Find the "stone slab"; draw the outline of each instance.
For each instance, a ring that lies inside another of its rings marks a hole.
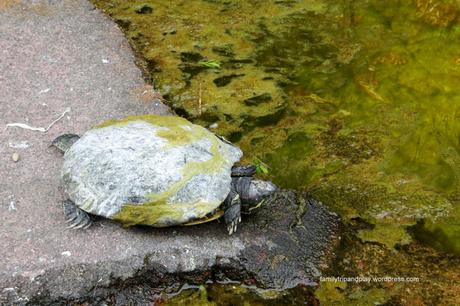
[[[292,192],[268,205],[255,216],[245,218],[238,233],[230,237],[222,224],[216,222],[199,226],[163,229],[139,228],[124,229],[114,222],[100,220],[88,230],[75,231],[66,229],[60,203],[65,197],[60,188],[59,174],[62,163],[62,156],[48,144],[61,133],[82,133],[90,127],[104,120],[128,115],[150,113],[169,114],[169,109],[158,101],[150,86],[146,85],[128,43],[115,23],[101,13],[85,0],[37,0],[33,1],[5,0],[0,5],[0,280],[0,303],[17,304],[87,299],[92,296],[105,294],[103,289],[147,274],[159,284],[170,276],[199,274],[208,279],[239,279],[265,287],[284,288],[301,284],[312,285],[331,256],[331,247],[337,239],[337,217],[315,202],[310,203],[308,212],[302,212],[296,200],[285,200],[294,196]],[[5,128],[8,123],[22,123],[37,127],[46,127],[67,109],[71,110],[45,133],[14,127]],[[301,219],[304,226],[293,226]],[[13,161],[13,155],[20,158],[17,162]]]

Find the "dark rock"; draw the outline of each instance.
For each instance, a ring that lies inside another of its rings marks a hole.
[[[229,74],[231,75],[227,75],[214,79],[213,81],[217,87],[222,87],[227,85],[235,78],[240,77],[245,75],[243,74]]]
[[[212,50],[215,53],[221,56],[227,57],[231,57],[230,58],[235,56],[235,54],[233,50],[233,46],[229,44],[228,45],[218,46],[213,47]]]
[[[205,70],[206,70],[206,67],[198,63],[199,61],[204,60],[204,57],[200,54],[196,52],[181,52],[180,54],[180,58],[182,62],[182,63],[178,65],[178,68],[182,71],[183,75],[183,79],[188,83],[186,84],[190,84],[190,80],[196,75]]]
[[[202,60],[204,60],[204,57],[200,54],[196,52],[181,52],[180,54],[180,58],[182,62],[191,62],[196,63]]]
[[[193,116],[192,114],[188,112],[185,108],[181,107],[176,107],[178,106],[173,105],[173,109],[175,114],[179,116],[187,119],[191,119]]]
[[[227,61],[223,63],[223,68],[230,69],[239,69],[243,67],[245,63],[246,64],[250,64],[254,63],[254,61],[250,59],[236,59],[232,58]]]
[[[230,122],[234,120],[234,118],[232,114],[224,113],[225,120]]]
[[[271,95],[268,93],[264,93],[260,95],[259,95],[246,99],[243,101],[246,105],[251,106],[256,106],[261,104],[262,103],[266,103],[271,101],[272,99]]]
[[[126,19],[119,18],[115,19],[115,21],[120,27],[121,28],[126,31],[127,30],[128,30],[132,22],[130,21],[132,20]]]
[[[229,63],[240,64],[249,64],[254,63],[254,60],[250,59],[233,59],[229,60]]]
[[[418,221],[416,225],[412,226],[410,230],[415,238],[421,242],[434,248],[442,252],[448,252],[456,255],[460,255],[460,229],[459,225],[460,207],[456,207],[449,217],[439,218],[435,220],[427,219]]]
[[[250,114],[245,114],[240,116],[240,120],[242,121],[241,127],[243,128],[245,132],[249,132],[256,127],[260,127],[270,125],[274,125],[282,119],[286,113],[287,109],[286,103],[279,106],[273,109],[268,113],[264,115],[259,116],[255,116]]]
[[[317,282],[323,268],[327,267],[335,245],[338,241],[338,217],[330,212],[320,203],[312,199],[308,199],[305,195],[291,191],[280,191],[274,201],[266,203],[244,227],[243,231],[247,233],[244,238],[245,242],[245,248],[240,255],[237,265],[242,265],[247,276],[256,280],[258,286],[264,288],[276,288],[281,289],[290,288],[300,285],[313,285]]]
[[[236,143],[242,139],[243,135],[244,134],[240,131],[236,131],[231,133],[228,135],[228,140],[233,143]]]
[[[255,137],[251,139],[250,142],[251,145],[256,145],[265,139],[265,137]]]
[[[177,34],[177,30],[174,28],[172,29],[171,29],[167,31],[165,31],[162,33],[164,36],[169,35],[173,35]]]
[[[153,8],[149,5],[147,4],[145,4],[135,9],[136,13],[141,14],[151,14],[153,12]]]
[[[157,73],[161,72],[161,67],[157,61],[153,59],[145,59],[146,65],[146,67],[150,73]]]
[[[187,82],[187,84],[190,84],[190,80],[195,76],[201,72],[207,69],[207,68],[201,65],[192,63],[182,63],[178,65],[178,67],[182,72],[182,76],[183,80]]]
[[[220,119],[217,108],[213,108],[207,110],[201,114],[198,118],[199,119],[204,121],[208,123],[213,123],[219,121]]]

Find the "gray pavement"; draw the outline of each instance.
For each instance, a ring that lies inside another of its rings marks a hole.
[[[133,114],[154,113],[167,114],[170,110],[155,99],[151,87],[145,84],[128,43],[115,23],[101,13],[85,0],[37,0],[33,1],[3,0],[0,6],[0,303],[24,303],[28,301],[51,301],[87,297],[98,288],[108,287],[117,282],[136,277],[142,271],[150,271],[160,279],[168,273],[183,273],[209,270],[219,264],[236,261],[242,256],[254,256],[274,247],[271,237],[272,233],[259,225],[270,221],[243,224],[239,234],[228,237],[223,225],[216,223],[190,228],[164,229],[160,230],[140,228],[125,229],[113,222],[103,219],[87,230],[67,230],[59,202],[65,198],[60,187],[59,174],[63,157],[48,144],[58,135],[68,132],[80,134],[92,126],[104,120]],[[258,280],[257,271],[262,271],[263,284],[274,287],[290,286],[309,282],[309,277],[316,276],[324,255],[334,237],[336,222],[335,217],[320,207],[317,215],[304,216],[313,222],[310,241],[302,247],[311,249],[305,254],[285,254],[281,247],[277,255],[278,261],[295,255],[301,262],[284,269],[286,275],[282,280],[271,281],[270,276],[279,272],[275,266],[254,269],[250,274]],[[7,124],[20,123],[35,127],[46,127],[67,109],[71,109],[45,133],[14,127],[5,128]],[[277,218],[288,228],[289,216],[295,216],[295,205]],[[251,267],[241,265],[247,271],[251,271]],[[20,158],[16,163],[13,159],[13,155]],[[294,274],[289,270],[298,268]],[[302,236],[304,232],[294,234]]]

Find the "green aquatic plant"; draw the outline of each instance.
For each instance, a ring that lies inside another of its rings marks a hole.
[[[261,174],[267,174],[271,171],[269,171],[270,167],[268,165],[258,158],[255,159],[256,173]]]
[[[219,61],[215,60],[208,60],[206,61],[202,61],[198,62],[198,64],[204,67],[211,69],[220,69],[221,67],[221,63]]]

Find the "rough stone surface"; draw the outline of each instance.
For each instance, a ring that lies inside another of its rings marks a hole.
[[[89,130],[65,152],[62,176],[66,192],[74,203],[87,212],[112,219],[126,205],[142,205],[153,200],[158,203],[153,209],[160,210],[163,205],[175,209],[174,214],[167,214],[154,220],[147,221],[140,219],[136,224],[154,225],[158,227],[181,224],[203,217],[216,209],[225,199],[230,191],[231,179],[231,168],[242,156],[241,150],[222,141],[206,129],[175,116],[168,116],[156,121],[154,116],[151,122],[144,121],[140,118],[134,119],[121,125],[114,124],[106,127]],[[179,134],[184,139],[177,144]]]
[[[196,280],[233,278],[268,287],[280,287],[311,283],[328,261],[337,228],[336,217],[327,212],[321,205],[311,204],[305,215],[293,200],[294,194],[290,193],[266,206],[256,215],[244,219],[236,236],[228,236],[224,226],[216,222],[192,227],[159,229],[147,228],[123,229],[119,224],[106,220],[101,220],[88,230],[79,231],[67,230],[59,203],[65,196],[60,188],[61,154],[48,146],[55,137],[63,133],[82,133],[103,120],[145,113],[168,113],[167,108],[155,101],[151,90],[143,81],[128,44],[115,24],[85,0],[35,1],[8,0],[0,2],[0,239],[0,304],[47,303],[57,301],[89,299],[106,294],[114,284],[128,284],[146,280],[152,287],[172,281],[187,280],[187,276]],[[5,130],[5,124],[18,122],[37,127],[46,127],[70,106],[71,110],[46,133],[11,127]],[[16,163],[10,157],[17,152],[21,157]]]

